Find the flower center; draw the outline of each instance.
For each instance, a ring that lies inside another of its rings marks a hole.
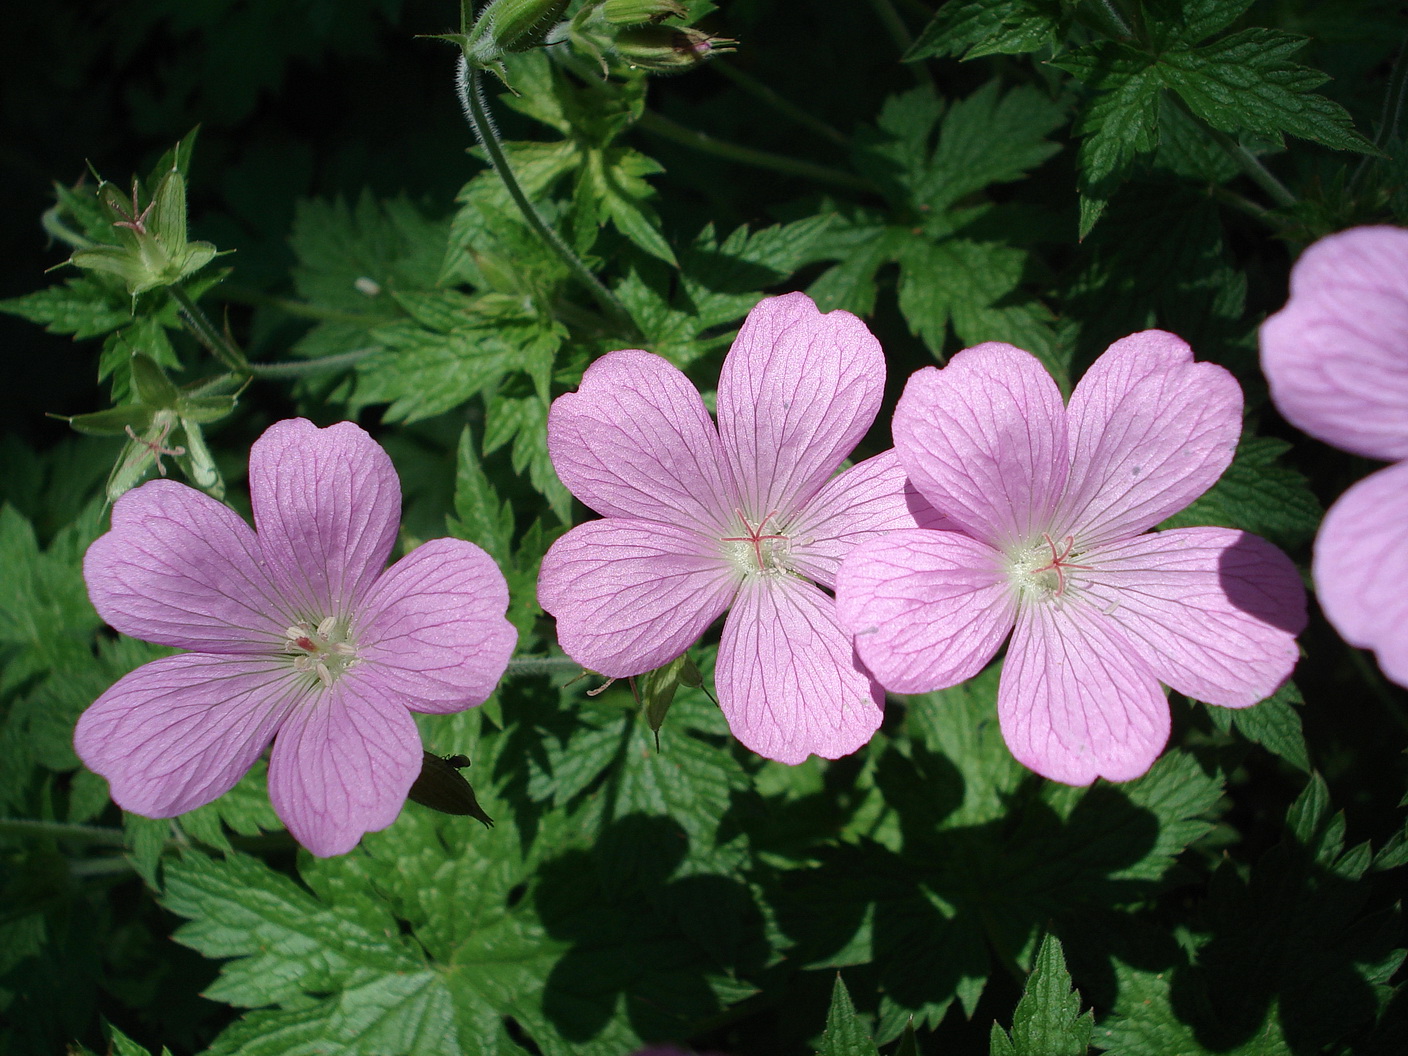
[[[727,551],[734,564],[748,575],[778,575],[789,571],[790,541],[787,535],[779,533],[767,533],[764,528],[777,517],[777,511],[770,512],[754,527],[742,511],[735,509],[735,513],[745,534],[722,538],[723,543],[730,544]]]
[[[1077,563],[1072,560],[1075,544],[1074,536],[1067,536],[1060,544],[1047,533],[1042,533],[1041,541],[1018,550],[1009,557],[1007,571],[1013,582],[1027,599],[1039,601],[1063,596],[1069,583],[1069,573],[1073,570],[1090,570],[1092,566]]]
[[[347,670],[358,662],[354,646],[348,642],[349,630],[347,623],[334,616],[329,616],[314,626],[308,619],[286,629],[285,653],[293,657],[294,671],[316,675],[324,687],[330,687]]]

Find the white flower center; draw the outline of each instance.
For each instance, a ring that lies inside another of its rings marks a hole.
[[[1060,541],[1043,532],[1039,540],[1008,552],[1005,570],[1024,601],[1037,602],[1061,598],[1071,585],[1073,571],[1088,571],[1090,566],[1078,563],[1079,554],[1075,553],[1075,539],[1069,535]]]
[[[324,687],[331,687],[339,677],[358,662],[355,647],[348,641],[349,629],[346,621],[331,615],[314,626],[310,620],[304,620],[286,629],[285,653],[293,657],[294,671],[315,675]]]
[[[722,538],[727,556],[738,569],[747,575],[781,575],[790,571],[789,562],[791,546],[790,539],[777,523],[775,511],[766,515],[755,526],[741,510],[735,510],[737,520],[734,529],[738,534]]]

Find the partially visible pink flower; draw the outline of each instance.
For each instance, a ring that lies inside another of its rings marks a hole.
[[[1329,510],[1315,542],[1313,575],[1319,600],[1328,619],[1350,644],[1374,650],[1386,676],[1408,687],[1408,596],[1399,586],[1408,576],[1408,462],[1408,399],[1408,229],[1382,226],[1355,228],[1324,238],[1307,249],[1292,269],[1290,299],[1261,329],[1261,358],[1274,402],[1285,418],[1314,437],[1362,456],[1401,463],[1372,474],[1346,491]]]
[[[422,747],[410,712],[451,713],[485,701],[505,671],[517,635],[504,616],[508,599],[505,579],[488,555],[472,543],[446,538],[425,543],[386,570],[400,519],[400,486],[388,455],[360,427],[346,422],[322,429],[300,418],[273,424],[251,449],[249,475],[256,532],[228,508],[190,487],[169,480],[155,480],[123,495],[114,506],[111,530],[90,546],[83,565],[90,596],[103,619],[126,635],[191,651],[151,662],[120,679],[80,717],[74,744],[85,765],[110,781],[113,799],[126,810],[150,817],[170,817],[204,805],[230,789],[272,742],[268,785],[273,807],[297,840],[320,857],[346,852],[368,831],[383,829],[395,819],[422,764]]]
[[[762,300],[750,313],[724,363],[718,387],[718,428],[688,378],[661,357],[637,349],[610,353],[589,367],[578,390],[554,401],[548,421],[550,455],[563,484],[604,518],[576,527],[557,541],[544,558],[539,579],[539,601],[556,618],[560,644],[572,659],[606,676],[625,677],[654,669],[679,656],[727,609],[715,675],[720,703],[735,737],[767,758],[798,764],[812,753],[832,759],[854,751],[869,740],[881,722],[883,693],[856,659],[849,635],[837,623],[834,600],[815,584],[831,589],[842,555],[861,538],[918,523],[911,508],[924,510],[890,451],[832,475],[873,423],[883,392],[884,362],[879,345],[858,318],[840,311],[822,315],[804,294]]]
[[[964,531],[906,531],[860,545],[844,559],[836,591],[841,621],[855,633],[859,655],[886,688],[910,694],[952,686],[978,673],[1012,632],[997,696],[1004,739],[1018,760],[1044,776],[1071,784],[1134,778],[1146,772],[1166,743],[1171,720],[1160,682],[1207,703],[1244,708],[1271,694],[1290,674],[1298,654],[1294,639],[1305,623],[1305,595],[1290,559],[1264,540],[1240,531],[1208,527],[1142,534],[1212,486],[1233,457],[1241,425],[1241,389],[1219,366],[1193,362],[1190,347],[1172,334],[1149,330],[1119,340],[1089,369],[1065,407],[1055,381],[1032,355],[1006,344],[987,344],[959,352],[944,369],[924,368],[910,379],[896,409],[894,432],[899,459],[921,495]]]

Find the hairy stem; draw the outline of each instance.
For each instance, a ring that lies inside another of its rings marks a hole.
[[[499,137],[488,111],[479,70],[470,66],[462,54],[457,63],[456,89],[464,112],[478,141],[484,148],[494,171],[528,224],[541,240],[563,260],[572,275],[588,288],[604,311],[634,336],[638,332],[629,314],[621,303],[547,223],[522,190],[503,152]]]
[[[126,842],[124,832],[118,829],[78,824],[0,817],[0,834],[21,836],[72,839],[103,846],[124,847]]]
[[[565,656],[560,657],[552,656],[538,657],[527,656],[510,658],[505,677],[524,676],[582,670],[582,665]]]
[[[177,284],[165,287],[168,293],[178,306],[182,317],[188,328],[201,344],[227,368],[240,373],[249,373],[249,366],[242,351],[221,333],[184,289]]]
[[[379,348],[370,347],[311,359],[274,362],[252,362],[245,365],[244,372],[257,378],[293,378],[344,369],[377,352]]]
[[[768,86],[722,58],[713,58],[707,68],[714,70],[737,86],[760,100],[786,118],[841,147],[848,147],[848,139],[843,133],[780,95]]]

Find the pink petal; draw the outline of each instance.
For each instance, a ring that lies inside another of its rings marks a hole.
[[[1276,406],[1289,421],[1315,437],[1358,454],[1387,460],[1408,459],[1408,231],[1393,226],[1357,227],[1320,240],[1304,252],[1292,270],[1288,305],[1265,322],[1260,333],[1262,364]]]
[[[502,677],[517,640],[517,632],[504,616],[509,599],[505,577],[487,553],[469,541],[439,538],[423,544],[391,567],[376,583],[356,617],[352,632],[366,668],[360,677],[377,681],[389,696],[415,711],[445,713],[484,703]]]
[[[679,370],[659,356],[635,349],[608,353],[589,366],[577,391],[555,399],[548,418],[548,445],[553,464],[563,484],[580,500],[602,515],[636,517],[686,525],[709,535],[729,521],[737,502],[727,481],[718,434],[695,387]]]
[[[1079,592],[1123,631],[1123,637],[1160,680],[1180,692],[1209,704],[1245,708],[1271,695],[1290,675],[1299,656],[1295,638],[1306,624],[1306,597],[1298,572],[1286,554],[1259,537],[1231,529],[1208,527],[1157,532],[1083,554],[1081,561],[1094,567],[1077,580]]]
[[[112,529],[92,543],[84,557],[84,575],[93,604],[106,622],[129,636],[172,646],[213,653],[268,653],[282,648],[291,618],[265,571],[260,543],[248,525],[233,511],[193,488],[168,480],[154,480],[124,494],[113,507]]]
[[[1402,587],[1408,580],[1408,462],[1378,471],[1352,486],[1330,507],[1314,545],[1313,576],[1322,609],[1333,626],[1351,645],[1374,650],[1385,676],[1408,687],[1408,595]]]
[[[830,480],[785,529],[790,538],[790,568],[830,589],[834,588],[836,574],[843,556],[860,542],[898,530],[920,527],[943,529],[954,525],[930,506],[911,485],[893,449],[855,465]]]
[[[726,621],[718,654],[715,676],[720,706],[737,740],[759,755],[792,765],[802,762],[811,754],[833,759],[852,753],[869,741],[882,722],[884,694],[857,659],[848,633],[838,624],[834,602],[811,584],[790,576],[753,576],[746,580]]]
[[[1072,785],[1087,785],[1099,776],[1118,782],[1144,775],[1167,742],[1170,728],[1169,706],[1155,676],[1098,610],[1069,595],[1058,605],[1041,603],[1021,607],[999,684],[998,709],[1003,738],[1017,759],[1040,775]]]
[[[316,624],[329,615],[348,616],[384,568],[399,529],[401,491],[396,473],[385,451],[360,427],[345,421],[321,430],[303,418],[275,422],[251,447],[249,472],[252,509],[265,560],[300,618]]]
[[[987,544],[958,533],[910,529],[858,546],[842,563],[837,592],[838,615],[843,626],[855,636],[856,650],[877,681],[893,692],[918,693],[952,686],[976,674],[993,658],[1016,619],[1016,603],[1002,567],[1002,556]]]
[[[157,659],[129,673],[104,692],[80,717],[74,735],[74,748],[87,767],[110,781],[112,799],[125,810],[150,817],[171,817],[207,804],[231,788],[266,748],[297,701],[299,681],[287,663],[263,658],[185,654]]]
[[[944,369],[923,368],[910,378],[896,409],[893,430],[898,457],[919,493],[966,532],[1001,549],[1026,542],[1046,528],[1068,473],[1066,412],[1056,383],[1035,357],[1010,345],[989,342],[958,352]]]
[[[871,427],[883,396],[885,364],[879,344],[860,320],[844,310],[822,314],[805,294],[793,293],[761,301],[751,310],[725,360],[718,385],[719,431],[732,468],[745,515],[754,522],[774,512],[786,515],[813,496]]]
[[[395,820],[422,765],[422,745],[412,716],[399,702],[385,700],[374,686],[364,685],[356,677],[344,677],[331,690],[318,694],[291,713],[274,742],[269,765],[269,790],[273,808],[295,839],[317,856],[324,857],[349,852],[366,832],[383,829]]]
[[[624,518],[609,518],[577,526],[555,542],[542,561],[537,592],[543,608],[557,619],[558,640],[566,654],[585,667],[610,677],[624,677],[649,671],[681,655],[729,605],[737,588],[738,574],[720,553],[718,541],[705,539],[688,528]]]
[[[1214,484],[1232,460],[1241,430],[1242,391],[1230,373],[1218,365],[1194,362],[1191,348],[1174,334],[1152,330],[1134,334],[1115,342],[1086,373],[1074,391],[1068,410],[1073,468],[1056,522],[1067,533],[1074,533],[1081,549],[1139,534],[1188,505]]]

